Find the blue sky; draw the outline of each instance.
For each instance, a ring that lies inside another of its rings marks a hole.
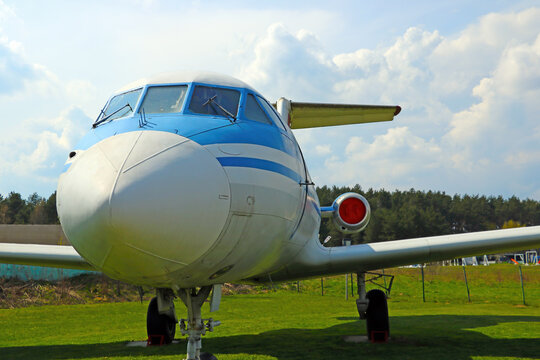
[[[540,8],[537,1],[420,1],[413,2],[301,1],[252,2],[248,1],[146,1],[40,2],[0,1],[0,195],[16,190],[26,196],[35,191],[46,197],[55,190],[57,178],[69,151],[88,128],[111,93],[134,79],[161,72],[179,70],[210,70],[235,76],[251,84],[272,101],[282,96],[298,101],[339,102],[369,104],[400,104],[404,109],[394,122],[296,131],[296,135],[303,148],[311,174],[318,185],[358,185],[367,188],[438,190],[448,192],[540,199],[540,118],[537,110],[540,97]]]

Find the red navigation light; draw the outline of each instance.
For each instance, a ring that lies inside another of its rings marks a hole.
[[[357,224],[361,222],[365,218],[367,210],[365,204],[359,199],[355,197],[349,197],[341,202],[339,209],[339,215],[343,221],[349,224]]]

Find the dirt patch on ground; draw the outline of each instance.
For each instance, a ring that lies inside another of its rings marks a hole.
[[[150,299],[154,292],[152,289],[142,289],[136,286],[111,279],[104,275],[86,274],[55,282],[41,281],[23,281],[16,279],[10,279],[0,278],[0,308],[8,308],[23,307],[35,305],[60,304],[80,304],[89,303],[112,302],[133,301]]]
[[[28,281],[0,278],[0,308],[16,308],[36,305],[61,304],[85,304],[109,302],[140,301],[146,302],[154,296],[155,290],[149,287],[141,287],[121,282],[99,274],[85,274],[55,282],[32,280]],[[244,294],[257,292],[256,287],[248,285],[225,284],[222,288],[223,295]]]

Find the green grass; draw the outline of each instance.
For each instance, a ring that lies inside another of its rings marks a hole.
[[[203,309],[203,316],[217,318],[224,324],[203,338],[203,349],[216,354],[219,359],[456,359],[540,359],[540,267],[523,267],[528,306],[521,305],[521,289],[516,267],[501,266],[487,269],[482,267],[467,267],[471,290],[472,304],[468,302],[461,268],[426,268],[426,303],[422,302],[420,269],[393,269],[387,272],[397,274],[389,304],[392,338],[388,344],[347,343],[342,340],[344,335],[365,335],[365,323],[358,320],[354,298],[344,299],[344,276],[325,279],[325,296],[320,296],[320,279],[301,281],[301,292],[297,294],[294,285],[279,286],[276,292],[258,288],[258,294],[233,295],[223,297],[220,312],[209,314],[207,305]],[[185,342],[162,347],[137,348],[125,347],[126,341],[146,339],[145,320],[147,303],[128,302],[100,304],[47,306],[0,310],[0,359],[125,359],[130,358],[181,359],[185,352]],[[177,302],[178,314],[183,317],[183,307]]]

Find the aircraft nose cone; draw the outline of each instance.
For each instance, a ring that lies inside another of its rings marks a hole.
[[[57,203],[60,220],[68,238],[77,251],[95,267],[116,278],[138,283],[163,279],[166,275],[191,263],[204,254],[218,238],[226,223],[230,206],[230,190],[227,176],[215,157],[200,145],[179,135],[155,131],[138,131],[112,136],[77,154],[69,169],[60,177],[57,195]]]

